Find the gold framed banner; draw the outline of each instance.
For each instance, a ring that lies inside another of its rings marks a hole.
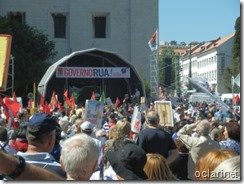
[[[159,114],[160,118],[160,122],[158,123],[162,126],[174,127],[172,126],[174,126],[174,122],[173,115],[172,105],[171,101],[156,101],[154,102],[155,104],[155,109]]]
[[[9,60],[11,47],[12,37],[11,35],[4,34],[0,34],[0,91],[6,91],[7,83],[8,72],[9,64]]]
[[[140,99],[140,103],[143,104],[145,103],[145,97],[141,97]]]

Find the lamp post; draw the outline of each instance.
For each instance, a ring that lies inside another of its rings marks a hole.
[[[233,74],[231,79],[232,91],[232,108],[234,105],[234,78]]]
[[[192,69],[191,71],[192,67],[191,56],[191,44],[193,43],[190,43],[190,49],[189,53],[190,51],[189,60],[189,72],[188,77],[191,78],[192,78]],[[188,90],[192,90],[192,86],[190,82],[189,81]]]

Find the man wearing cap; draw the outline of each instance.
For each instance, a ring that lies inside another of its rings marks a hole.
[[[61,166],[50,153],[53,149],[55,143],[56,133],[56,121],[49,115],[41,113],[35,113],[31,119],[29,121],[27,127],[26,137],[28,142],[28,147],[26,152],[25,153],[21,152],[18,152],[17,155],[23,156],[27,163],[31,163],[40,167],[44,168],[48,170],[56,173],[64,177],[65,177],[65,173],[62,169]]]

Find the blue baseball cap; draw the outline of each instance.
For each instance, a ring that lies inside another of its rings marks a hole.
[[[56,124],[57,124],[54,118],[51,116],[47,114],[41,113],[37,112],[39,113],[35,113],[29,121],[27,127],[27,132],[35,136],[36,136],[48,133],[56,129]]]

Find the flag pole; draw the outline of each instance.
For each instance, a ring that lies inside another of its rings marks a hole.
[[[159,63],[158,65],[159,58],[159,54],[160,50],[159,45],[159,26],[157,29],[157,44],[156,42],[157,46],[157,51],[156,49],[157,53],[156,55],[157,69],[157,74],[158,76],[159,72]],[[157,76],[157,88],[156,87],[157,91],[156,90],[157,94],[156,92],[157,96],[159,93],[158,94],[159,90],[159,77]]]
[[[33,98],[34,96],[33,103],[34,105],[33,108],[37,107],[36,106],[36,86],[34,82],[33,84]]]

